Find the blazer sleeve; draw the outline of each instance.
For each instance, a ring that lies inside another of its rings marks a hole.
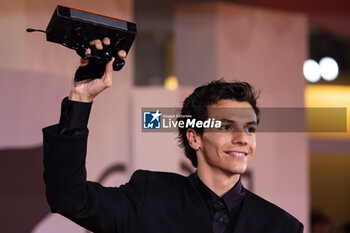
[[[299,224],[298,233],[303,233],[304,232],[304,228],[303,224],[299,222]]]
[[[98,183],[86,181],[86,170],[85,165],[88,133],[74,136],[57,135],[57,124],[43,129],[44,169],[44,179],[46,186],[46,196],[52,212],[61,214],[87,229],[94,232],[117,232],[121,233],[126,232],[135,219],[141,204],[145,185],[145,176],[141,171],[135,172],[128,183],[117,188],[104,187]]]

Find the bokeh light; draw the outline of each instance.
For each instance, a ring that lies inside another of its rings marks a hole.
[[[303,67],[303,73],[305,78],[310,82],[314,83],[320,80],[321,76],[321,69],[319,64],[315,61],[311,59],[309,59],[305,61]]]
[[[321,59],[319,64],[320,66],[321,74],[322,78],[328,81],[332,81],[336,79],[339,73],[339,68],[337,63],[334,59],[329,57],[326,57]]]

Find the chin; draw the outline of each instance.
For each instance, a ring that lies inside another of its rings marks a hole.
[[[244,174],[246,172],[247,168],[247,166],[235,166],[230,169],[231,171],[231,173],[238,174]]]

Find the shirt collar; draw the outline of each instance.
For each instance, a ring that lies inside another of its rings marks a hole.
[[[194,177],[194,182],[196,186],[206,202],[211,206],[212,204],[210,203],[215,203],[219,200],[221,199],[225,204],[227,209],[230,214],[241,202],[244,198],[246,194],[240,179],[238,181],[229,191],[225,194],[221,198],[202,182],[199,177],[197,173],[198,172],[195,172]]]

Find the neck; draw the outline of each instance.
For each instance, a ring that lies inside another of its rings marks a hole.
[[[203,169],[199,166],[198,165],[197,173],[201,181],[216,194],[220,197],[221,197],[225,194],[233,187],[234,187],[239,180],[240,176],[240,174],[233,174],[231,173],[229,174],[218,171],[209,172],[207,169]]]

